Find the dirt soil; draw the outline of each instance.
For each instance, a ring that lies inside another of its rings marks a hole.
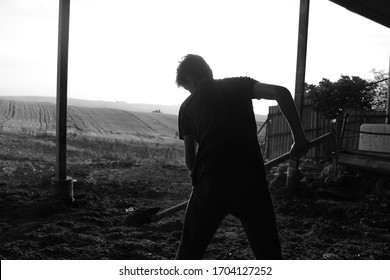
[[[189,174],[184,165],[156,163],[152,160],[137,162],[133,159],[108,159],[82,151],[75,147],[68,153],[69,173],[74,180],[74,202],[69,204],[53,199],[52,186],[55,164],[55,145],[51,140],[0,134],[0,259],[173,259],[179,242],[184,215],[182,211],[162,220],[137,227],[124,226],[123,222],[128,214],[143,207],[158,207],[165,209],[188,199],[191,190]],[[282,178],[279,183],[274,169],[268,180],[274,180],[270,189],[274,203],[284,259],[390,259],[390,208],[388,202],[378,200],[369,190],[370,180],[357,179],[346,182],[341,186],[335,187],[324,183],[314,167],[302,181],[299,191],[293,194],[286,194]],[[254,259],[245,235],[237,218],[227,216],[206,252],[205,259]]]

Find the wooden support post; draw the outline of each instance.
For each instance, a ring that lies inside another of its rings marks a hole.
[[[297,59],[296,72],[295,95],[295,102],[301,119],[302,119],[304,98],[304,92],[306,64],[307,44],[308,32],[309,10],[309,6],[310,0],[300,0],[300,12],[299,23],[298,38]]]
[[[295,96],[295,102],[301,121],[303,116],[303,107],[304,101],[306,60],[307,46],[308,29],[309,15],[309,6],[310,0],[300,0],[300,11],[299,22],[298,39],[297,58],[296,73]],[[290,158],[289,163],[286,183],[286,187],[291,190],[298,188],[300,179],[299,168],[298,170],[299,162],[299,158]]]
[[[59,0],[59,21],[58,44],[57,79],[57,95],[56,104],[57,108],[56,117],[56,180],[54,188],[54,195],[62,198],[68,201],[73,201],[73,182],[72,178],[67,177],[66,170],[66,149],[67,119],[67,85],[68,63],[68,53],[69,31],[70,0]]]

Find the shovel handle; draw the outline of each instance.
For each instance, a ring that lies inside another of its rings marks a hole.
[[[268,169],[269,169],[289,159],[290,157],[290,153],[288,152],[272,160],[265,163],[265,168]],[[316,146],[321,143],[326,141],[332,134],[332,132],[330,132],[323,135],[308,142],[307,147],[307,149],[309,149]]]
[[[187,207],[189,200],[188,200],[179,204],[155,214],[154,219],[156,221],[157,221],[168,216],[177,212]],[[288,152],[266,163],[265,164],[265,169],[269,169],[289,159],[290,157],[290,153]],[[332,134],[332,132],[330,132],[312,140],[308,143],[307,149],[309,149],[327,140]]]
[[[157,221],[164,218],[181,210],[187,207],[189,200],[187,200],[177,205],[173,206],[158,213],[154,215],[154,220]]]

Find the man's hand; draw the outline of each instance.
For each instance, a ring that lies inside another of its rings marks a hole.
[[[309,148],[309,141],[306,139],[302,139],[304,140],[297,141],[292,144],[290,151],[290,157],[292,158],[296,158],[300,157],[306,153]]]
[[[195,139],[193,135],[186,135],[184,136],[185,156],[185,160],[187,168],[191,171],[193,169],[195,161],[196,153],[196,143]]]

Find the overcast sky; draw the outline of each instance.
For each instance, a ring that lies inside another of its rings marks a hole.
[[[181,57],[189,53],[195,53],[203,56],[213,69],[216,78],[235,76],[250,76],[262,82],[283,85],[294,94],[299,10],[299,0],[71,0],[70,23],[68,96],[72,98],[113,101],[126,101],[130,103],[179,104],[188,96],[188,92],[177,88],[175,82],[176,68]],[[23,95],[56,96],[56,86],[59,0],[0,0],[0,95]],[[306,82],[317,84],[323,77],[335,81],[342,75],[354,75],[373,80],[372,69],[389,71],[390,29],[355,14],[327,0],[312,0],[310,6],[309,38],[307,59]],[[275,103],[255,101],[256,113],[266,114],[269,106]]]

